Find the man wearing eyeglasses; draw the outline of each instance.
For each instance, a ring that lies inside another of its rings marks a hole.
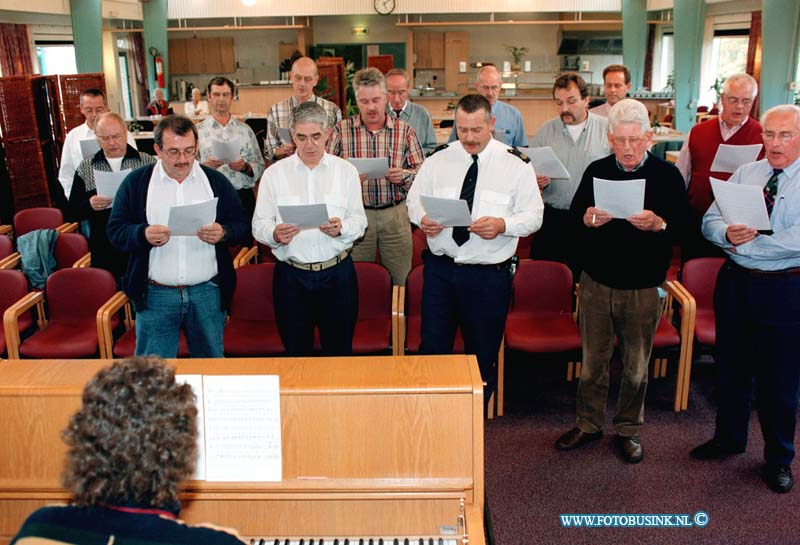
[[[223,357],[222,341],[226,310],[229,306],[235,286],[235,274],[228,246],[240,244],[249,236],[249,226],[235,190],[227,178],[215,170],[201,165],[195,160],[197,149],[197,129],[191,120],[182,116],[168,116],[160,121],[154,132],[154,147],[160,160],[155,164],[137,169],[127,176],[118,190],[107,227],[109,238],[115,247],[129,255],[127,273],[122,287],[136,307],[136,355],[157,355],[167,359],[177,357],[180,332],[185,330],[190,356],[195,357]],[[193,236],[174,236],[168,226],[171,207],[205,202],[216,198],[214,221],[199,228]]]
[[[67,217],[69,221],[78,221],[89,220],[90,224],[89,248],[91,253],[91,266],[109,270],[119,282],[127,267],[127,254],[114,248],[108,238],[106,227],[111,211],[113,198],[99,195],[95,181],[95,172],[116,172],[133,170],[146,165],[154,164],[156,160],[146,153],[140,152],[125,142],[128,132],[123,119],[117,113],[107,112],[97,117],[95,124],[95,132],[101,149],[94,155],[82,161],[76,170],[67,209]]]
[[[709,119],[694,126],[689,133],[680,152],[677,165],[682,174],[687,185],[693,224],[682,255],[684,261],[696,257],[723,256],[722,252],[702,236],[700,226],[703,216],[714,199],[709,177],[727,181],[732,173],[711,171],[712,165],[720,144],[735,145],[762,144],[761,134],[762,128],[757,119],[752,119],[749,115],[758,92],[758,82],[746,73],[738,73],[727,78],[723,85],[721,96],[722,110],[719,117]],[[759,159],[764,157],[762,149]]]
[[[211,115],[198,124],[200,162],[205,166],[217,170],[226,177],[237,191],[248,221],[252,218],[255,202],[254,186],[265,168],[265,163],[253,130],[245,123],[236,119],[231,113],[231,109],[235,88],[234,83],[224,77],[215,77],[208,83],[208,96]],[[234,158],[215,156],[215,141],[235,145],[236,151]]]
[[[583,363],[577,393],[576,425],[558,439],[555,446],[560,450],[571,450],[602,438],[609,385],[609,366],[617,339],[622,363],[622,370],[616,412],[613,419],[617,444],[623,460],[629,463],[638,463],[644,458],[644,452],[639,434],[643,424],[649,361],[663,303],[658,289],[664,284],[670,261],[672,245],[681,241],[685,232],[689,213],[685,188],[678,169],[647,151],[652,141],[648,111],[640,102],[624,98],[609,110],[607,137],[614,153],[590,164],[583,176],[570,208],[576,230],[577,255],[582,272],[580,279],[579,307]],[[595,183],[612,184],[626,180],[644,180],[642,211],[626,217],[615,216],[596,204]]]
[[[328,116],[327,126],[332,128],[343,118],[340,108],[335,103],[315,95],[315,88],[319,81],[319,74],[317,64],[310,57],[299,57],[292,65],[290,76],[293,92],[291,96],[271,106],[267,114],[267,132],[264,143],[266,160],[273,162],[277,161],[295,153],[295,146],[293,141],[284,141],[279,135],[279,128],[290,129],[292,112],[299,104],[310,101],[322,106]]]
[[[271,247],[277,260],[273,286],[276,319],[281,339],[289,356],[308,356],[313,352],[314,327],[318,325],[323,353],[330,356],[351,355],[358,303],[358,289],[354,265],[349,253],[355,241],[363,235],[367,226],[358,171],[350,162],[325,152],[325,145],[331,130],[328,124],[328,114],[322,106],[308,100],[293,110],[291,132],[297,152],[266,170],[260,184],[256,210],[253,220],[253,237]],[[299,224],[284,216],[293,205],[322,205],[326,208],[324,221],[317,225]]]
[[[724,251],[728,259],[719,272],[715,293],[717,386],[718,405],[714,438],[691,451],[692,457],[703,460],[724,458],[744,452],[747,445],[753,387],[764,445],[764,464],[762,476],[771,490],[780,493],[789,492],[793,485],[791,466],[795,453],[794,440],[797,421],[800,386],[800,361],[797,344],[800,337],[800,193],[800,108],[793,104],[771,107],[761,118],[766,159],[740,166],[730,178],[729,183],[763,186],[763,197],[769,216],[771,231],[760,233],[745,224],[726,224],[717,205],[713,203],[703,218],[702,232],[705,237]]]
[[[502,90],[502,73],[493,65],[482,66],[478,72],[475,83],[475,88],[477,92],[488,100],[492,107],[492,114],[495,119],[493,138],[511,147],[528,147],[528,141],[520,111],[515,107],[499,100]],[[457,140],[456,127],[454,123],[453,129],[449,138],[449,143]]]
[[[551,178],[537,174],[537,181],[545,204],[544,217],[542,227],[534,236],[531,247],[531,258],[555,261],[569,264],[575,273],[572,234],[572,219],[569,213],[570,204],[586,167],[592,162],[608,155],[610,150],[607,138],[607,119],[588,112],[589,96],[587,85],[577,72],[566,72],[558,76],[553,84],[552,93],[558,116],[542,126],[532,140],[531,147],[550,146],[569,173],[569,178]]]

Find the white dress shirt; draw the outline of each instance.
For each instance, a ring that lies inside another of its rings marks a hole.
[[[542,222],[544,205],[539,191],[533,166],[509,152],[511,148],[493,138],[478,156],[478,174],[472,211],[473,220],[486,216],[503,218],[506,228],[505,232],[489,241],[471,233],[468,241],[459,247],[452,238],[452,228],[446,228],[436,237],[428,238],[428,246],[434,254],[451,256],[457,263],[472,264],[493,264],[502,263],[514,255],[519,237],[527,236],[539,229]],[[454,199],[459,199],[464,178],[472,162],[471,155],[465,151],[460,142],[452,142],[447,147],[433,154],[423,163],[408,194],[407,200],[410,220],[418,226],[426,213],[421,203],[420,195]]]
[[[200,284],[213,278],[218,273],[215,246],[202,241],[196,236],[170,236],[168,242],[162,246],[151,248],[149,260],[149,279],[158,283],[171,286]],[[207,177],[196,160],[189,175],[180,183],[167,176],[160,159],[154,167],[149,184],[146,205],[146,217],[149,225],[167,225],[170,207],[176,205],[192,204],[211,200],[214,195]]]
[[[78,166],[84,159],[81,149],[80,142],[83,140],[96,139],[96,135],[93,129],[90,129],[85,122],[69,131],[65,139],[62,151],[58,179],[64,190],[66,198],[69,199],[75,173]],[[130,132],[127,132],[127,143],[138,150],[135,140]]]
[[[185,102],[184,109],[184,114],[188,116],[207,115],[209,114],[208,102],[204,100],[200,100],[196,107],[193,101],[189,101]]]
[[[297,154],[275,163],[265,171],[259,187],[257,203],[253,219],[253,236],[259,241],[270,246],[276,258],[282,261],[289,259],[303,263],[325,262],[352,247],[354,241],[362,237],[368,224],[361,199],[361,185],[357,169],[344,159],[325,153],[317,166],[311,169],[302,162]],[[277,206],[315,204],[326,203],[329,218],[336,217],[341,219],[341,235],[332,238],[317,228],[304,229],[287,244],[279,244],[273,236],[276,225],[283,223]]]

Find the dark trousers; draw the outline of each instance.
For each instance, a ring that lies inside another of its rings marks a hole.
[[[576,264],[576,257],[574,253],[575,238],[574,234],[575,230],[574,219],[568,210],[557,209],[545,204],[542,226],[534,235],[531,244],[531,252],[530,256],[532,259],[554,261],[566,264],[572,269],[574,279],[579,278],[580,272]]]
[[[506,265],[457,265],[449,258],[437,256],[426,252],[424,259],[421,338],[420,354],[452,354],[456,329],[460,325],[465,344],[466,354],[476,354],[482,378],[487,384],[484,393],[484,400],[488,399],[495,390],[497,382],[497,358],[507,316],[512,282],[511,275]]]
[[[249,223],[252,223],[256,202],[255,188],[246,188],[237,190],[237,192],[243,209]],[[248,235],[244,245],[246,246],[252,244],[252,236]]]
[[[330,356],[344,356],[352,354],[352,342],[357,315],[358,301],[357,279],[352,259],[348,257],[339,264],[322,271],[307,271],[298,269],[282,262],[277,262],[273,285],[273,294],[276,319],[280,336],[288,355],[293,356],[307,356],[312,353],[314,341],[314,327],[318,327],[323,354]]]
[[[716,424],[715,440],[731,448],[744,449],[747,443],[751,395],[755,378],[757,411],[765,443],[764,457],[767,463],[789,465],[794,457],[794,439],[800,390],[800,277],[787,274],[767,277],[756,276],[729,261],[720,270],[715,295],[716,325],[716,353],[719,403]]]
[[[701,232],[702,216],[699,218],[693,218],[688,232],[681,250],[681,261],[685,262],[691,259],[703,257],[725,257],[728,255],[720,248],[706,239]]]

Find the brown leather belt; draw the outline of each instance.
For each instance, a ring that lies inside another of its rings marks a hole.
[[[191,287],[190,285],[170,285],[162,284],[153,280],[148,280],[148,284],[152,285],[165,288],[176,289],[183,289]]]
[[[292,260],[293,259],[288,259],[284,262],[292,267],[302,270],[317,272],[330,268],[342,262],[349,256],[349,252],[346,249],[336,256],[326,261],[313,263],[304,263]]]

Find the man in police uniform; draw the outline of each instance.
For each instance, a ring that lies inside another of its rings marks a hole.
[[[457,324],[461,326],[467,353],[476,354],[483,379],[487,384],[484,394],[487,401],[495,388],[497,377],[496,360],[505,324],[512,282],[510,264],[516,250],[517,240],[537,230],[542,223],[543,204],[536,182],[534,169],[527,157],[493,138],[494,120],[491,104],[481,95],[465,95],[458,103],[455,118],[459,141],[438,148],[423,164],[408,195],[410,219],[426,233],[430,251],[425,257],[422,315],[422,342],[420,352],[428,354],[446,354],[452,352]],[[473,221],[469,227],[446,228],[428,215],[421,204],[421,195],[466,200],[470,208]]]
[[[354,241],[362,237],[368,224],[361,198],[361,186],[357,169],[346,160],[325,153],[325,145],[331,131],[328,114],[322,106],[310,100],[294,107],[291,117],[291,134],[295,143],[296,153],[273,165],[265,172],[261,182],[253,224],[253,235],[259,241],[270,246],[278,260],[273,285],[276,318],[280,335],[288,354],[294,356],[310,355],[313,347],[314,325],[318,326],[324,355],[347,355],[351,353],[358,301],[358,291],[355,269],[349,253]],[[316,228],[301,230],[299,226],[287,223],[280,215],[279,205],[326,204],[329,220]]]

